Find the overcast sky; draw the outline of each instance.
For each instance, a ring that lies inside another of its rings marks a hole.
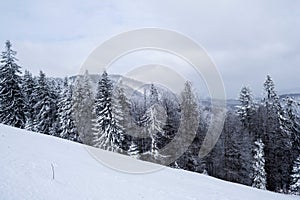
[[[14,49],[18,51],[19,64],[24,68],[30,70],[36,75],[41,68],[48,76],[61,76],[77,74],[82,64],[94,48],[114,35],[137,28],[152,27],[164,28],[177,31],[191,38],[204,47],[216,65],[223,78],[228,98],[236,98],[242,85],[250,86],[256,96],[262,94],[262,84],[267,74],[272,76],[279,92],[291,91],[300,92],[300,1],[296,0],[278,1],[256,1],[224,0],[216,1],[212,0],[206,1],[162,1],[158,0],[144,1],[139,0],[123,1],[98,0],[92,1],[61,0],[57,1],[27,1],[11,0],[1,2],[0,13],[0,41],[4,50],[4,41],[8,39],[13,43]]]

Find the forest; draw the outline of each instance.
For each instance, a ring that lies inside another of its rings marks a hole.
[[[271,76],[267,75],[266,79],[262,86],[264,93],[262,98],[253,97],[250,87],[242,87],[237,105],[226,108],[226,117],[222,132],[216,144],[210,153],[203,158],[199,157],[199,151],[201,147],[212,117],[211,104],[200,99],[195,95],[192,83],[187,81],[181,94],[172,94],[167,90],[154,83],[150,84],[145,84],[141,90],[132,92],[126,85],[115,79],[119,76],[109,74],[105,71],[101,74],[91,74],[87,71],[81,75],[63,78],[57,77],[48,77],[41,71],[36,77],[27,70],[23,73],[10,41],[6,41],[4,50],[1,55],[0,74],[0,123],[19,128],[54,136],[141,159],[177,168],[210,175],[225,180],[261,189],[282,193],[300,195],[300,136],[299,101],[291,95],[280,96],[277,92]],[[168,153],[175,153],[181,152],[177,159],[170,163],[165,161],[167,154],[160,150],[173,141],[179,129],[185,134]],[[191,134],[193,139],[186,149],[185,144]],[[194,132],[190,127],[198,127]]]

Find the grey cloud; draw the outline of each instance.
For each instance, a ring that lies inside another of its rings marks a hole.
[[[3,46],[6,39],[10,39],[18,53],[18,57],[22,65],[36,72],[40,69],[44,69],[49,75],[58,76],[77,73],[81,65],[92,50],[108,38],[121,32],[144,27],[159,27],[178,31],[190,37],[203,46],[214,61],[222,75],[226,88],[228,97],[232,98],[237,96],[242,85],[250,85],[256,95],[260,95],[262,90],[262,84],[267,74],[271,74],[279,91],[283,91],[299,85],[300,59],[299,57],[300,45],[299,35],[300,31],[300,2],[295,0],[285,1],[261,1],[257,0],[251,1],[226,0],[220,1],[198,1],[194,0],[182,1],[113,1],[73,1],[69,0],[42,2],[32,0],[27,2],[11,1],[3,2],[0,11],[0,22],[2,29],[0,36]]]

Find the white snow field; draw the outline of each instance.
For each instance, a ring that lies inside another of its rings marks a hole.
[[[50,136],[30,132],[10,127],[4,125],[0,125],[0,200],[11,200],[26,199],[30,200],[51,199],[68,199],[73,200],[77,199],[114,200],[128,199],[133,200],[140,199],[163,200],[243,200],[279,200],[300,199],[299,197],[279,194],[259,190],[249,187],[220,180],[207,176],[176,169],[166,168],[153,173],[141,174],[135,174],[123,173],[104,166],[91,156],[83,145]],[[123,156],[114,153],[97,150],[112,157],[116,157]],[[146,165],[152,164],[127,158],[133,162],[140,162]],[[53,177],[51,163],[54,168],[54,180]]]

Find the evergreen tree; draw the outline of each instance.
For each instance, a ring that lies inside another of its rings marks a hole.
[[[143,118],[143,122],[145,125],[147,133],[147,135],[149,135],[151,139],[150,153],[154,156],[155,159],[157,159],[159,155],[159,151],[158,142],[159,140],[158,135],[159,133],[163,133],[163,128],[165,124],[166,116],[165,110],[158,104],[153,104],[146,112]]]
[[[151,154],[149,159],[156,162],[161,156],[159,153],[159,148],[158,144],[162,138],[164,133],[164,129],[166,118],[167,118],[166,113],[164,108],[159,101],[157,87],[153,84],[151,84],[150,87],[149,98],[150,100],[148,105],[149,107],[145,112],[141,119],[139,123],[144,127],[145,134],[149,136],[151,142],[147,154]],[[146,90],[144,93],[146,94]]]
[[[58,106],[59,102],[61,98],[62,88],[63,83],[63,79],[46,78],[47,86],[48,84],[50,98],[52,102],[51,105],[51,110],[53,119],[52,120],[52,126],[51,126],[49,134],[55,136],[59,137],[59,133],[60,129],[59,125]]]
[[[265,146],[264,150],[265,156],[265,169],[267,176],[267,189],[273,191],[282,192],[287,193],[288,191],[290,176],[290,153],[290,134],[286,131],[285,126],[286,121],[285,120],[283,110],[279,101],[279,97],[275,91],[274,83],[270,76],[267,76],[267,79],[264,84],[265,91],[264,106],[265,106],[264,119],[265,120],[263,124],[264,128],[264,138],[263,136]]]
[[[266,188],[266,177],[265,168],[264,170],[265,164],[264,153],[263,151],[264,145],[261,139],[257,139],[259,140],[255,141],[254,156],[253,168],[252,179],[252,186],[256,188],[265,190]]]
[[[139,158],[139,150],[138,145],[134,142],[132,141],[130,146],[128,152],[130,156],[135,158]]]
[[[247,185],[251,185],[251,179],[250,175],[253,170],[252,162],[254,154],[252,155],[253,144],[255,140],[254,138],[257,137],[255,122],[255,113],[256,109],[250,88],[246,87],[243,87],[240,93],[240,99],[239,97],[240,104],[238,107],[237,113],[241,122],[242,122],[241,130],[237,132],[239,138],[241,138],[236,141],[237,145],[238,151],[240,155],[239,160],[240,168],[238,173],[239,175],[239,182]],[[234,126],[232,123],[230,126]]]
[[[242,139],[240,135],[242,131],[242,126],[240,121],[235,113],[231,111],[228,111],[226,117],[222,134],[224,134],[224,170],[225,174],[224,178],[229,181],[238,183],[242,183],[242,177],[240,176],[240,172],[242,168],[241,156],[241,144],[240,139]]]
[[[38,79],[38,83],[35,89],[35,97],[37,102],[34,107],[35,112],[36,114],[34,122],[34,131],[50,135],[56,135],[57,133],[58,132],[54,132],[53,125],[56,125],[57,120],[57,116],[56,103],[57,103],[54,98],[55,98],[49,87],[45,74],[41,71],[40,72]]]
[[[293,168],[291,176],[292,182],[291,180],[290,191],[291,194],[300,195],[300,156],[298,156],[296,160],[294,162]]]
[[[37,103],[34,95],[36,84],[34,79],[32,75],[29,71],[25,70],[25,73],[23,79],[22,88],[24,96],[25,104],[25,112],[26,120],[25,129],[32,131],[34,131],[34,117],[35,119],[34,105]]]
[[[93,111],[94,107],[94,103],[95,101],[90,79],[90,74],[89,76],[88,71],[87,70],[83,76],[78,76],[75,83],[73,98],[73,114],[76,125],[80,138],[83,143],[88,145],[92,145],[93,141],[93,119],[95,119],[95,116]]]
[[[188,149],[190,145],[193,141],[196,135],[198,129],[199,123],[198,125],[199,117],[199,111],[197,101],[194,94],[192,90],[192,86],[190,82],[186,82],[183,90],[180,95],[180,112],[181,110],[180,126],[178,130],[177,135],[173,140],[175,145],[169,148],[169,152],[163,154],[167,156],[170,155],[174,157],[180,156],[176,162],[179,167],[183,169],[189,169],[189,166],[194,164],[193,159],[190,159],[191,157],[189,152],[185,153]]]
[[[118,105],[121,112],[118,114],[121,115],[119,121],[120,126],[121,126],[126,130],[130,129],[130,125],[133,123],[131,119],[131,115],[130,113],[131,107],[131,103],[127,97],[125,93],[123,84],[121,81],[115,88],[113,97],[114,97],[115,104],[117,104]]]
[[[153,83],[150,85],[150,106],[151,106],[159,102],[158,92],[157,89]]]
[[[75,123],[73,119],[72,100],[72,87],[68,85],[68,80],[69,79],[65,78],[64,85],[63,93],[61,99],[59,103],[59,111],[60,131],[60,137],[66,139],[73,141],[80,142],[80,140]]]
[[[124,88],[122,81],[121,81],[116,85],[114,89],[113,96],[113,115],[114,115],[120,131],[118,135],[117,142],[122,150],[128,149],[128,147],[133,144],[130,144],[131,137],[130,137],[125,133],[128,132],[134,132],[133,128],[133,118],[132,118],[130,113],[131,107],[131,103],[128,98],[127,98],[125,93]]]
[[[3,51],[1,56],[0,77],[0,122],[7,125],[13,126],[19,128],[25,128],[25,113],[24,109],[25,105],[24,98],[23,94],[21,90],[21,75],[20,66],[16,63],[17,59],[15,56],[17,51],[12,50],[10,41],[6,41],[5,48],[6,48],[4,52]]]
[[[114,114],[113,108],[112,91],[113,87],[111,81],[108,76],[107,72],[104,72],[98,84],[97,94],[96,94],[94,111],[96,116],[95,123],[94,127],[95,135],[94,145],[103,149],[113,151],[119,151],[120,149],[118,143],[123,130],[118,123],[118,119]]]
[[[283,119],[281,121],[283,122],[282,125],[284,131],[285,131],[286,135],[289,135],[291,140],[291,150],[289,154],[289,159],[290,157],[289,164],[290,174],[293,174],[294,163],[298,157],[299,156],[300,148],[300,120],[298,115],[299,111],[298,104],[295,100],[289,97],[285,98],[287,99],[284,99],[285,103]],[[288,185],[293,185],[294,181],[291,177],[290,179],[290,184]]]
[[[252,121],[255,110],[255,106],[253,100],[253,99],[250,88],[246,87],[243,87],[240,93],[239,102],[240,100],[240,106],[238,106],[238,110],[237,112],[244,126],[245,127],[249,129]]]
[[[293,166],[293,163],[297,158],[300,151],[300,119],[298,115],[299,111],[299,104],[293,99],[289,97],[285,99],[286,104],[284,110],[284,121],[287,122],[283,124],[285,125],[284,127],[285,129],[291,137],[291,142],[292,144],[291,149],[292,153],[291,158],[291,163]]]

